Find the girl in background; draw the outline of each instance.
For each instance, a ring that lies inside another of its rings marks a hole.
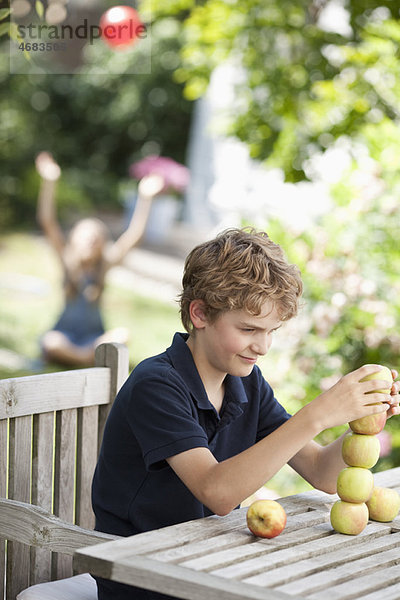
[[[56,183],[61,174],[61,169],[49,153],[43,152],[36,157],[36,168],[41,178],[37,210],[37,218],[48,240],[60,259],[64,275],[64,284],[65,304],[62,312],[53,328],[44,334],[41,341],[43,355],[46,360],[68,365],[89,366],[94,363],[94,353],[97,345],[106,341],[126,343],[128,338],[127,328],[121,328],[105,331],[100,308],[100,300],[103,292],[106,273],[111,267],[120,264],[130,249],[139,242],[145,230],[153,198],[165,190],[166,182],[162,175],[155,173],[149,173],[140,180],[136,206],[126,231],[114,242],[110,242],[108,229],[103,222],[96,218],[85,218],[76,223],[66,238],[56,217],[55,198]]]

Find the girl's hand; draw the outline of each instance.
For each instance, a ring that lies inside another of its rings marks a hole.
[[[378,392],[373,394],[374,390],[387,388],[387,381],[379,379],[380,365],[365,365],[342,377],[336,384],[316,398],[312,403],[317,412],[316,416],[321,425],[321,431],[327,428],[345,424],[356,419],[378,413],[388,411],[388,415],[397,414],[398,404],[394,397],[399,391],[397,382],[392,385],[391,395]],[[376,372],[376,379],[360,382],[364,377]]]
[[[36,168],[40,176],[44,179],[48,181],[54,181],[58,180],[61,174],[61,170],[59,166],[55,161],[50,153],[46,152],[41,152],[36,158],[35,162]]]
[[[153,173],[143,177],[140,181],[138,188],[139,194],[144,197],[153,197],[159,194],[163,191],[165,191],[165,180],[160,174]]]
[[[391,416],[400,414],[399,400],[400,400],[399,393],[400,395],[400,381],[394,381],[391,389],[390,398],[391,396],[391,404],[389,409],[387,412],[387,418],[390,418]],[[398,372],[395,370],[391,370],[393,379],[394,380],[398,377]]]

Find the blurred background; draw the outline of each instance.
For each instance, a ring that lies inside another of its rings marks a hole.
[[[108,272],[102,309],[107,327],[128,327],[131,366],[168,346],[174,331],[181,329],[176,302],[185,254],[197,243],[230,226],[252,225],[266,230],[301,269],[305,286],[304,299],[300,315],[281,330],[269,355],[260,365],[281,403],[292,412],[335,383],[342,374],[372,361],[398,369],[400,345],[400,246],[399,242],[400,140],[400,3],[396,0],[242,0],[238,3],[227,0],[144,0],[136,6],[145,21],[151,41],[151,68],[145,73],[132,72],[144,49],[139,42],[126,50],[111,49],[101,39],[82,45],[71,64],[59,66],[57,74],[43,71],[10,73],[9,41],[18,42],[7,2],[0,3],[0,346],[0,377],[5,377],[60,368],[40,362],[39,338],[54,322],[62,304],[62,272],[34,217],[40,181],[33,161],[42,149],[52,153],[63,171],[56,191],[57,213],[66,232],[78,218],[99,214],[116,238],[126,227],[138,184],[132,173],[132,164],[149,156],[167,156],[188,167],[191,180],[184,193],[155,199],[142,242],[131,250],[122,265]],[[381,438],[382,456],[375,470],[400,465],[400,421],[391,418]],[[286,468],[269,484],[280,496],[304,489],[304,484]],[[71,15],[83,7],[97,16],[113,2],[58,0]],[[43,21],[52,2],[36,2],[35,9]],[[323,444],[339,436],[343,427],[320,434]],[[34,10],[26,0],[16,0],[12,8]]]

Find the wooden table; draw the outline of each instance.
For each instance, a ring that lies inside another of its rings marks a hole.
[[[312,600],[400,600],[400,517],[387,524],[370,522],[359,536],[347,536],[333,532],[329,522],[329,508],[338,497],[315,491],[278,499],[287,512],[287,526],[282,534],[270,540],[253,537],[246,527],[246,509],[239,509],[224,517],[213,516],[85,548],[77,552],[74,558],[74,564],[78,572],[86,571],[117,581],[142,587],[189,600],[230,600],[239,599],[288,600],[294,598]],[[375,474],[375,485],[400,489],[400,467]]]

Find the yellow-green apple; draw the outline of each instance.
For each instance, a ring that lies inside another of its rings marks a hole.
[[[376,414],[351,421],[349,424],[351,428],[355,433],[371,435],[375,435],[383,429],[386,423],[386,412],[376,413]],[[393,380],[392,373],[386,366],[382,366],[381,370],[366,376],[359,381],[364,382],[370,380],[383,380],[388,382],[388,387],[369,392],[366,394],[379,392],[380,393],[389,394],[392,386]]]
[[[362,382],[373,380],[380,380],[387,381],[389,385],[387,387],[379,389],[369,392],[367,392],[368,394],[377,392],[386,394],[390,394],[390,391],[393,383],[393,379],[392,374],[389,368],[385,366],[381,366],[381,370],[377,372],[368,375],[359,381]]]
[[[287,518],[285,511],[279,503],[273,500],[265,499],[260,499],[253,502],[249,507],[247,511],[247,526],[254,535],[265,538],[272,538],[280,534],[285,527]]]
[[[393,520],[398,514],[400,507],[400,497],[397,491],[393,489],[381,487],[374,487],[372,494],[367,503],[368,511],[369,509],[369,517],[373,520],[381,522],[388,522]]]
[[[331,525],[337,532],[350,535],[357,535],[363,531],[368,522],[369,515],[367,505],[364,503],[352,503],[340,500],[339,500],[331,507],[330,517]]]
[[[341,470],[337,479],[337,492],[342,501],[360,503],[366,502],[371,496],[374,485],[374,481],[372,473],[367,468],[353,467],[348,467]]]
[[[373,435],[364,435],[352,433],[344,437],[342,445],[342,455],[343,459],[347,465],[355,467],[362,467],[368,469],[373,467],[378,461],[380,453],[380,443],[378,438]]]

